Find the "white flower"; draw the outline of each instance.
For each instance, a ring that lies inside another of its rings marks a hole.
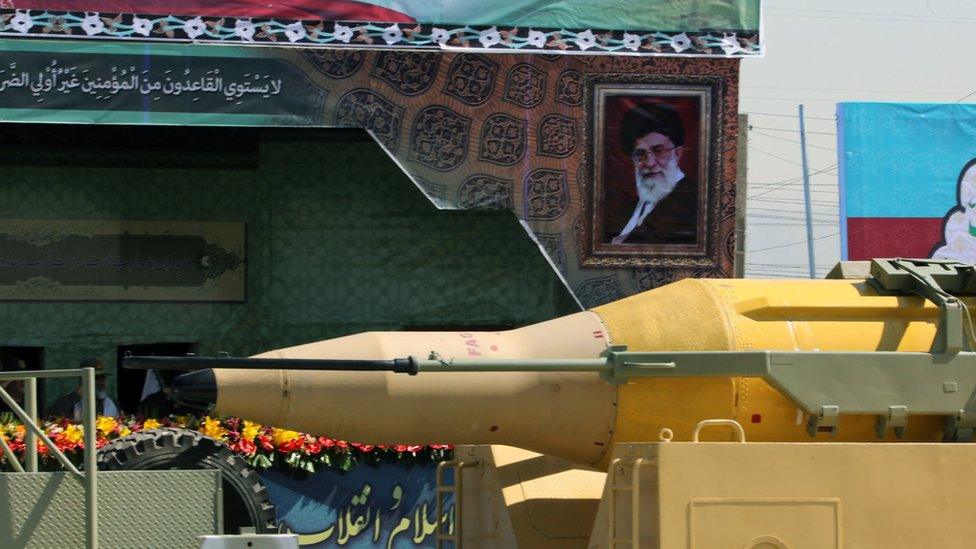
[[[353,36],[353,29],[335,22],[334,27],[333,36],[335,39],[345,43],[349,43]]]
[[[494,26],[489,29],[483,30],[479,32],[479,40],[484,48],[490,48],[491,46],[499,44],[501,40],[500,34],[495,26]]]
[[[300,20],[299,21],[288,25],[285,29],[285,34],[291,42],[295,42],[304,38],[307,36],[306,31]]]
[[[253,23],[250,19],[237,19],[235,23],[234,34],[244,41],[253,41],[253,37],[256,31],[255,25]]]
[[[585,50],[596,45],[596,38],[590,29],[585,31],[577,34],[575,40],[577,45],[581,50]]]
[[[530,30],[528,34],[528,43],[535,47],[540,48],[545,47],[547,34],[542,32],[534,30]]]
[[[639,35],[632,34],[625,32],[623,35],[623,45],[624,47],[633,51],[637,51],[641,44],[641,39]]]
[[[33,23],[28,10],[17,10],[14,16],[10,21],[10,27],[21,33],[27,33],[33,25]]]
[[[433,27],[431,34],[431,39],[435,42],[440,45],[444,45],[451,39],[451,34],[446,30],[441,28]]]
[[[740,45],[735,33],[730,34],[725,34],[721,42],[721,47],[726,55],[731,55],[740,52],[745,50]]]
[[[390,45],[400,41],[403,37],[403,33],[397,24],[392,24],[392,25],[384,29],[383,35],[382,35],[387,44]]]
[[[132,27],[132,31],[143,36],[149,36],[152,28],[152,21],[148,19],[133,16]]]
[[[205,32],[205,24],[199,16],[193,19],[186,21],[183,27],[184,31],[190,39],[194,39]]]
[[[100,18],[98,13],[97,12],[90,14],[86,13],[86,15],[82,22],[82,27],[86,34],[90,36],[100,33],[104,30],[104,24]]]
[[[681,52],[691,47],[691,41],[686,33],[682,32],[682,33],[674,36],[671,40],[671,45],[672,49],[676,52]]]

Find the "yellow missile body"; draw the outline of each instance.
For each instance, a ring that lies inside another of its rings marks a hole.
[[[368,443],[388,444],[407,443],[508,444],[594,466],[605,461],[614,442],[656,441],[664,427],[673,431],[675,440],[689,440],[697,421],[724,417],[741,422],[750,441],[876,441],[875,416],[843,416],[835,439],[823,433],[811,438],[806,431],[806,417],[794,404],[760,378],[636,378],[619,385],[609,383],[596,372],[424,372],[416,376],[382,372],[335,372],[280,370],[219,370],[214,371],[217,392],[215,410],[274,425]],[[688,279],[587,311],[507,332],[370,332],[258,354],[259,358],[378,359],[435,354],[446,361],[461,359],[595,358],[610,345],[625,345],[629,351],[929,351],[938,328],[939,308],[920,297],[880,295],[863,280],[804,280]],[[913,417],[903,435],[904,441],[936,441],[942,438],[941,417]],[[705,440],[728,440],[732,433],[719,429],[702,432]],[[889,431],[884,440],[896,440]]]

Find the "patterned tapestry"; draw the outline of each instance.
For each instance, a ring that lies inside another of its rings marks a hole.
[[[435,205],[443,209],[509,209],[523,223],[583,307],[591,307],[685,277],[731,276],[734,251],[734,199],[736,166],[738,61],[734,59],[540,55],[195,46],[155,46],[148,58],[141,47],[120,44],[49,48],[18,41],[0,42],[10,63],[0,69],[0,120],[97,123],[274,126],[365,127]],[[680,138],[666,129],[672,146],[638,158],[639,149],[625,150],[608,110],[625,104],[666,117],[685,114]],[[672,198],[687,195],[672,211],[666,200],[649,213],[644,194],[638,202],[634,181],[635,167],[679,161],[672,171],[686,176],[671,178]],[[677,228],[658,241],[622,240],[630,213]],[[595,164],[615,159],[626,164],[619,181],[610,181]],[[612,197],[623,206],[603,208]]]

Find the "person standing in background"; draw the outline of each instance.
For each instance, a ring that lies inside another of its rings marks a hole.
[[[116,417],[123,413],[107,393],[107,378],[109,374],[105,370],[104,365],[98,358],[85,358],[80,363],[80,368],[91,367],[95,369],[96,400],[96,415]],[[45,411],[45,416],[53,416],[66,417],[80,421],[82,417],[82,386],[80,382],[76,388],[60,397],[49,407]]]

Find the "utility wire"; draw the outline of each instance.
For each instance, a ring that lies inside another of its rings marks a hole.
[[[793,165],[800,166],[801,164],[797,162],[787,158],[765,151],[761,149],[757,148],[750,144],[748,144],[749,150],[763,154],[777,159],[788,163]]]
[[[751,111],[744,111],[745,114],[754,115],[793,118],[795,119],[799,117],[798,115],[782,114],[770,113]],[[836,117],[829,118],[825,117],[817,117],[807,116],[804,118],[815,120],[821,120],[836,121]],[[759,88],[762,86],[753,86]],[[793,88],[784,88],[787,89],[795,89]]]
[[[969,93],[965,96],[960,99],[956,100],[955,103],[960,103],[963,101],[976,94],[976,90],[973,90],[973,91]]]
[[[746,198],[756,198],[781,189],[789,184],[803,179],[802,176],[785,181],[782,185],[764,191],[758,194],[749,196],[748,194]],[[810,177],[820,174],[836,169],[837,165],[836,163],[832,165],[810,173]]]
[[[800,144],[799,141],[777,136],[764,133],[759,131],[755,131],[751,126],[749,130],[753,130],[751,134],[763,136],[769,138],[787,142],[791,143]],[[806,146],[812,148],[835,152],[838,150],[835,148],[820,146],[807,143]]]
[[[805,240],[774,246],[753,250],[744,250],[749,253],[764,251],[783,248],[792,246],[797,245],[806,244],[808,240],[804,239]],[[814,241],[820,240],[840,235],[838,231],[837,232],[822,236],[812,239]]]
[[[800,205],[805,203],[805,200],[801,199],[788,199],[766,198],[755,198],[751,201],[774,204]],[[810,200],[811,205],[827,207],[837,206],[837,201],[818,201]]]
[[[799,130],[789,129],[773,128],[758,126],[754,126],[750,125],[750,129],[761,130],[773,131],[795,133],[800,133]],[[815,132],[807,131],[806,134],[837,136],[836,132]]]

